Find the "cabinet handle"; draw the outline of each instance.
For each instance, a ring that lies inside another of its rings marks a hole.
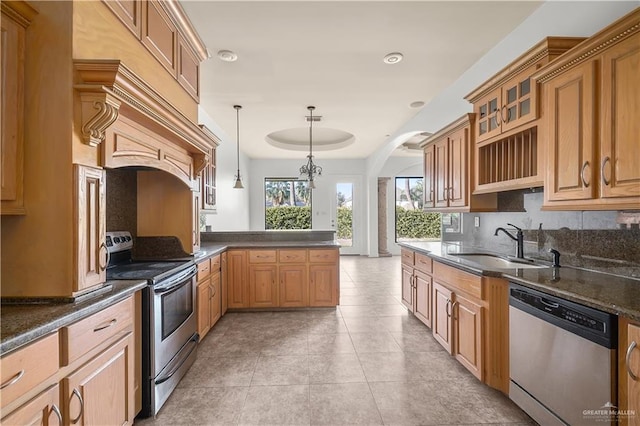
[[[23,376],[25,374],[25,370],[23,369],[22,369],[6,382],[1,384],[0,386],[0,390],[8,387],[14,384],[20,380]]]
[[[447,317],[451,317],[451,313],[449,311],[449,306],[451,302],[451,300],[449,299],[447,299],[447,302],[445,310]]]
[[[508,116],[510,115],[509,110],[505,104],[501,109],[500,112],[500,116],[501,120],[503,123],[507,123],[508,122],[510,117]],[[506,109],[507,114],[505,115],[507,116],[506,119],[504,118],[503,113]]]
[[[607,162],[610,162],[610,157],[608,156],[606,156],[603,160],[601,167],[601,170],[602,180],[605,186],[609,186],[610,182],[610,181],[606,179],[605,174],[605,164],[606,166]]]
[[[92,331],[97,332],[103,330],[112,326],[116,324],[117,323],[117,319],[114,318],[108,323],[105,325],[94,328],[94,330]]]
[[[587,188],[590,186],[590,182],[587,182],[585,179],[584,173],[586,169],[589,165],[589,161],[585,161],[581,169],[581,174],[580,172],[582,182],[586,189]]]
[[[71,396],[73,397],[75,395],[78,399],[80,403],[80,412],[76,418],[71,420],[71,423],[74,424],[78,423],[82,416],[84,411],[84,402],[80,393],[77,389],[74,388],[74,389]]]
[[[110,254],[107,247],[105,242],[103,242],[100,246],[99,252],[102,252],[102,249],[104,249],[106,253],[106,260],[105,264],[100,264],[99,266],[100,270],[104,271],[107,267],[109,265],[110,259]]]
[[[637,346],[637,345],[636,341],[632,341],[627,350],[625,360],[627,372],[631,379],[635,381],[638,381],[638,377],[631,369],[630,363],[631,361],[631,355],[633,351]]]
[[[449,194],[448,195],[448,200],[453,200],[453,187],[449,187],[448,190]]]
[[[64,424],[63,423],[63,420],[62,415],[57,405],[53,404],[51,408],[51,411],[55,414],[58,419],[60,425]]]
[[[494,110],[495,120],[497,125],[501,125],[500,124],[502,120],[501,114],[499,109],[497,108],[495,109]]]
[[[460,304],[458,303],[460,302],[456,301],[452,303],[452,315],[453,319],[458,319],[455,316],[455,308],[457,304]]]

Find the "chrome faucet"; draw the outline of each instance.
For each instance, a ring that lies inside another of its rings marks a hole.
[[[495,230],[494,236],[498,235],[499,231],[501,231],[507,235],[508,237],[517,242],[517,253],[516,257],[520,259],[524,259],[523,248],[523,233],[522,229],[512,224],[506,224],[516,229],[517,232],[515,236],[505,229],[500,227]]]

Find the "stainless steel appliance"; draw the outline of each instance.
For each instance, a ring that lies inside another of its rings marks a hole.
[[[510,398],[541,425],[564,425],[609,424],[615,417],[608,414],[614,410],[616,402],[615,370],[616,366],[617,326],[616,316],[512,283],[510,287],[509,314],[510,344]]]
[[[197,329],[195,284],[197,269],[192,261],[153,261],[137,262],[131,259],[133,240],[129,232],[107,232],[106,243],[110,258],[107,276],[109,280],[130,279],[145,279],[150,284],[142,291],[142,406],[141,417],[155,416],[178,383],[195,360],[198,338]]]

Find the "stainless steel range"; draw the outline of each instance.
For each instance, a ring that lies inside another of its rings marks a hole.
[[[107,270],[107,279],[111,280],[146,279],[150,285],[143,289],[142,300],[142,406],[141,417],[155,416],[196,358],[196,349],[199,338],[197,331],[197,320],[195,311],[196,301],[195,289],[197,268],[192,261],[150,261],[138,262],[131,259],[133,240],[129,232],[107,232],[106,243],[110,258],[109,266]]]

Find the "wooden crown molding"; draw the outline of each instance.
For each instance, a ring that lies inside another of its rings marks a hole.
[[[443,128],[431,135],[420,144],[419,147],[422,148],[432,143],[453,132],[463,128],[467,126],[473,127],[475,121],[476,113],[467,113],[458,119],[447,125]]]
[[[603,51],[612,45],[632,36],[640,31],[640,8],[637,8],[617,21],[592,36],[578,46],[542,68],[535,73],[532,78],[540,83],[546,82],[561,73],[585,61],[589,60]]]
[[[582,37],[547,37],[528,50],[508,65],[499,71],[492,77],[465,97],[469,102],[474,103],[481,98],[502,85],[516,74],[526,69],[548,55],[559,55],[586,39]]]
[[[22,26],[26,28],[39,12],[28,2],[20,0],[10,1],[3,0],[0,4],[2,13],[10,17]]]
[[[197,33],[178,0],[166,0],[159,3],[163,9],[167,12],[175,23],[179,31],[183,36],[188,44],[201,62],[211,57],[204,43]]]
[[[74,65],[77,76],[77,84],[73,86],[80,94],[82,105],[83,140],[90,145],[94,146],[104,140],[104,133],[109,126],[115,122],[119,114],[131,114],[131,110],[139,113],[133,119],[144,127],[159,126],[169,134],[171,141],[193,154],[208,154],[209,150],[219,145],[219,139],[209,131],[205,131],[188,119],[145,82],[129,69],[119,60],[75,60]]]

